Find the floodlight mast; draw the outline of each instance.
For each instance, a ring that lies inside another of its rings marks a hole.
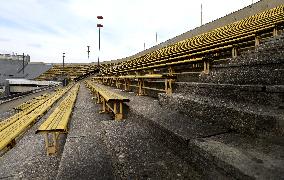
[[[101,28],[104,26],[102,24],[98,23],[97,25],[99,32],[99,49],[98,62],[98,67],[99,65],[99,60],[100,56],[99,58],[100,54],[100,50],[101,48],[100,45],[101,47],[100,41],[101,43],[101,37],[100,36],[101,32]],[[97,16],[98,21],[99,20],[103,19],[103,16]]]

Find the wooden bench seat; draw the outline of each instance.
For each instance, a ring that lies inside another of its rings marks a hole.
[[[66,93],[70,88],[69,86],[65,88],[57,91],[48,97],[48,98],[38,102],[39,104],[33,106],[28,108],[34,108],[26,113],[25,111],[21,111],[18,115],[20,115],[16,118],[9,118],[3,121],[2,121],[1,125],[0,136],[0,150],[3,150],[7,148],[11,148],[16,144],[16,140],[15,139],[25,132],[28,128],[32,126],[38,119],[44,115],[44,113],[48,111],[52,105]]]
[[[22,111],[26,109],[36,102],[40,100],[44,99],[49,96],[48,95],[46,92],[45,94],[41,95],[30,100],[21,104],[13,109],[17,110],[21,110]]]
[[[100,83],[102,83],[108,85],[116,85],[117,89],[118,88],[122,87],[119,85],[123,85],[124,89],[124,90],[128,91],[130,90],[130,86],[139,88],[138,89],[137,91],[137,95],[146,95],[145,90],[145,89],[161,91],[162,92],[164,92],[169,95],[172,94],[172,84],[176,78],[176,76],[175,75],[157,74],[147,74],[143,75],[129,75],[113,77],[109,78],[110,77],[94,77],[93,79]],[[165,88],[163,89],[158,89],[150,87],[146,87],[145,84],[145,80],[147,79],[163,79],[165,83]],[[132,80],[137,80],[137,85],[131,85],[131,81],[134,81]],[[112,83],[108,83],[108,82],[101,79],[105,79],[109,81],[111,80]],[[92,87],[97,91],[99,91],[95,89],[99,87]]]
[[[69,92],[67,96],[52,113],[47,119],[44,123],[41,124],[41,125],[36,132],[37,133],[44,134],[47,153],[48,155],[52,154],[56,154],[58,150],[58,140],[60,133],[67,133],[67,127],[76,99],[79,88],[79,84],[76,84]],[[49,136],[51,134],[52,138]]]
[[[95,94],[97,101],[97,103],[102,103],[102,110],[99,112],[103,113],[112,111],[114,114],[115,120],[119,120],[123,119],[123,102],[127,102],[131,101],[127,98],[116,93],[111,91],[104,87],[91,81],[85,81],[86,86]],[[119,108],[119,110],[116,109]]]

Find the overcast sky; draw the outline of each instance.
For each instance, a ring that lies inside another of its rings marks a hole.
[[[53,63],[62,61],[62,52],[66,52],[66,62],[83,63],[97,61],[98,51],[98,30],[96,26],[98,22],[97,17],[99,14],[105,18],[101,22],[103,26],[101,33],[101,47],[100,60],[113,60],[129,56],[135,54],[144,49],[144,41],[147,48],[151,47],[156,44],[155,35],[157,31],[158,37],[158,43],[169,39],[194,28],[200,25],[200,5],[203,4],[203,22],[206,23],[242,8],[252,3],[252,0],[143,0],[36,0],[0,0],[0,53],[10,53],[14,52],[20,54],[24,53],[30,55],[32,61],[48,62]],[[87,58],[87,45],[91,46],[91,50],[90,59]],[[260,0],[254,0],[255,3]]]

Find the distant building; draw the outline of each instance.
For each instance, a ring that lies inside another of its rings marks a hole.
[[[0,54],[0,60],[17,60],[22,61],[23,59],[23,55],[11,54]],[[25,55],[24,58],[24,59],[26,62],[30,62],[30,57],[29,55]]]

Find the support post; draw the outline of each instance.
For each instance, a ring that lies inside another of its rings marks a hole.
[[[172,81],[174,80],[170,79],[166,79],[165,82],[165,91],[167,95],[171,95],[172,93]]]
[[[140,96],[145,95],[144,84],[144,80],[141,78],[139,78],[138,81],[138,90],[137,95]]]
[[[232,58],[236,58],[237,56],[237,47],[233,47],[232,50]]]
[[[103,99],[102,102],[102,110],[98,113],[102,113],[106,112],[106,102],[104,98],[101,99]]]
[[[173,66],[172,68],[171,65],[168,69],[170,77],[171,76],[173,76],[174,72]]]
[[[115,105],[115,109],[114,107],[115,113],[114,112],[115,116],[115,120],[122,120],[123,118],[123,105],[122,101],[119,101],[119,113],[117,113],[116,108],[116,103],[118,103],[116,100]]]
[[[273,35],[274,37],[279,35],[278,32],[278,27],[276,25],[273,30]]]
[[[255,47],[258,47],[260,44],[260,37],[259,36],[255,36]]]
[[[204,68],[203,73],[205,74],[209,74],[210,63],[208,61],[204,61]]]

